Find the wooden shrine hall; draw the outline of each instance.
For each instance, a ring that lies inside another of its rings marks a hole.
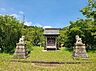
[[[45,41],[45,45],[44,50],[54,50],[52,49],[57,50],[58,49],[57,38],[59,35],[59,28],[45,28],[44,30],[44,34],[43,35],[45,36],[46,40]]]

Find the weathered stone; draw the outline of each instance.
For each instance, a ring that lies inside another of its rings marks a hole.
[[[72,49],[74,49],[73,53],[73,57],[76,58],[88,58],[88,56],[86,52],[86,48],[84,43],[83,45],[81,38],[80,39],[78,35],[76,35],[76,40],[75,47]]]
[[[14,54],[14,58],[26,58],[27,57],[26,44],[24,42],[24,36],[23,36],[19,39],[19,43],[16,44],[16,49]]]

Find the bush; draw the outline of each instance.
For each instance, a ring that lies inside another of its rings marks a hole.
[[[29,54],[33,49],[32,48],[32,43],[30,41],[26,41],[26,48]]]

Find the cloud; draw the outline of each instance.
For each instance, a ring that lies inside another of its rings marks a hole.
[[[5,12],[7,10],[4,8],[0,8],[0,12],[1,11]]]
[[[10,14],[10,16],[13,16],[19,20],[23,21],[23,19],[22,15],[18,14]]]
[[[41,24],[37,23],[32,26],[43,27]]]
[[[9,9],[4,8],[0,8],[0,10],[1,14],[0,15],[6,15],[6,14],[12,16],[13,16],[17,19],[21,21],[19,22],[23,22],[23,20],[24,12],[22,11],[15,12],[15,9],[13,8],[7,8]],[[30,21],[26,21],[28,20],[24,19],[25,22],[24,25],[31,26],[43,27],[41,24],[37,23],[34,24]],[[10,11],[10,12],[9,13],[9,11]]]
[[[19,22],[23,22],[23,20],[22,15],[18,14],[10,14],[10,16],[14,16],[15,17],[19,20],[21,21]],[[25,19],[24,25],[31,26],[32,26],[32,22],[30,21],[26,21]]]
[[[0,15],[6,15],[6,14],[12,16],[13,16],[19,20],[20,20],[21,23],[23,20],[23,16],[21,16],[25,13],[22,11],[18,11],[20,12],[14,13],[11,12],[13,11],[14,12],[14,9],[12,8],[8,9],[4,8],[0,8],[0,10],[1,14]],[[32,26],[32,22],[30,21],[26,21],[26,19],[24,25],[31,26]],[[38,26],[40,26],[39,23]],[[9,12],[10,10],[10,14]],[[8,10],[8,11],[7,12],[7,10]]]
[[[24,25],[31,26],[32,26],[32,22],[30,21],[31,22],[26,21],[24,24]]]
[[[14,16],[16,18],[20,20],[19,17],[21,16],[17,14],[0,14],[0,15],[5,16],[5,15]]]
[[[17,18],[18,20],[20,16],[16,14],[12,14],[9,16],[13,16]]]
[[[52,28],[52,26],[45,26],[42,28]]]
[[[23,11],[19,11],[19,14],[24,14],[24,12]]]

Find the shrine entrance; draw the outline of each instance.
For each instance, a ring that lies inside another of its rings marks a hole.
[[[55,46],[55,40],[57,39],[50,37],[48,37],[47,40],[47,46]]]
[[[46,39],[45,44],[44,50],[45,48],[45,50],[52,49],[58,49],[57,42],[57,38],[59,34],[59,29],[57,28],[45,28],[44,31],[44,35]]]

